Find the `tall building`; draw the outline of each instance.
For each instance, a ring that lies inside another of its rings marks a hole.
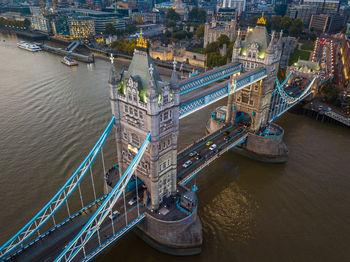
[[[313,30],[317,32],[323,33],[327,32],[331,33],[336,32],[342,29],[345,23],[345,17],[340,15],[332,15],[321,14],[317,15],[312,15],[311,22],[310,20],[309,30]]]
[[[214,20],[210,23],[211,24],[207,23],[205,24],[204,37],[204,49],[209,44],[216,41],[219,37],[221,35],[226,35],[229,37],[230,41],[234,40],[235,35],[236,31],[236,23],[235,21],[225,22],[221,22]]]
[[[303,3],[307,5],[309,5],[320,10],[320,12],[326,14],[337,13],[339,9],[340,5],[340,0],[303,0]]]
[[[85,39],[95,35],[95,27],[94,20],[89,17],[81,16],[73,16],[69,18],[69,30],[71,38],[78,39]]]
[[[235,9],[238,16],[240,16],[242,12],[244,12],[246,9],[246,0],[222,0],[221,3],[218,4],[218,9],[221,8],[231,8]]]
[[[307,27],[309,26],[312,15],[316,14],[319,12],[319,8],[311,5],[290,5],[287,10],[287,16],[288,16],[294,19],[296,18],[300,18],[302,21],[305,27]]]
[[[180,91],[179,80],[177,76],[176,70],[174,70],[169,83],[162,81],[148,52],[146,42],[141,36],[137,41],[137,45],[131,63],[127,71],[118,72],[116,68],[112,67],[109,81],[110,87],[110,98],[113,116],[115,116],[117,153],[119,169],[121,174],[125,171],[130,164],[148,133],[151,132],[152,136],[148,148],[144,154],[140,163],[137,167],[136,173],[137,177],[145,183],[150,194],[151,205],[152,209],[156,209],[163,200],[168,197],[176,194],[177,186],[177,143],[179,127],[179,113]]]
[[[240,33],[238,30],[238,36],[233,48],[232,57],[232,61],[242,63],[244,71],[252,71],[257,70],[257,73],[262,67],[266,69],[267,77],[256,83],[230,95],[228,99],[228,112],[226,116],[226,122],[234,123],[238,119],[246,116],[251,119],[251,129],[256,132],[262,127],[267,124],[270,103],[282,51],[282,33],[277,37],[274,31],[270,37],[265,26],[266,22],[265,18],[261,16],[256,27],[249,31],[244,41],[240,41]]]
[[[73,8],[65,9],[65,11],[74,15],[83,16],[88,17],[94,21],[95,29],[96,34],[101,34],[104,32],[106,23],[112,23],[118,29],[124,29],[125,27],[125,18],[124,16],[117,13],[113,13],[86,9]]]

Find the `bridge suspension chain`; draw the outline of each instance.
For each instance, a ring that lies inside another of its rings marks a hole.
[[[83,228],[76,236],[67,246],[63,251],[55,260],[55,262],[64,260],[66,261],[70,261],[76,256],[78,252],[82,249],[84,250],[84,246],[95,233],[104,221],[107,216],[111,211],[113,207],[124,191],[144,153],[148,145],[151,138],[151,136],[149,132],[143,144],[134,159],[116,185],[108,195],[108,196],[90,219]],[[86,254],[83,255],[86,257]]]
[[[73,174],[63,186],[47,204],[19,231],[8,241],[0,247],[0,260],[3,259],[9,255],[17,248],[22,245],[36,232],[40,235],[39,229],[53,216],[62,205],[66,202],[68,213],[70,213],[67,200],[78,185],[80,190],[80,183],[84,177],[92,163],[93,163],[96,157],[107,138],[112,128],[115,121],[114,115],[110,122],[96,144],[85,159]]]

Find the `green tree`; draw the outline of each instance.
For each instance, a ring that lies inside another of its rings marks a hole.
[[[220,47],[218,42],[216,41],[214,42],[213,42],[207,45],[206,50],[205,48],[205,52],[206,54],[213,53],[218,53],[219,51],[219,47]]]
[[[339,97],[340,93],[340,88],[336,87],[333,83],[329,82],[328,82],[322,86],[320,90],[322,95],[326,98],[325,99],[327,102],[332,104],[338,106],[340,105],[340,101]]]
[[[204,31],[205,27],[203,24],[199,26],[196,32],[196,36],[199,37],[203,37],[204,35]]]
[[[201,9],[200,9],[197,7],[193,7],[189,13],[188,14],[189,20],[192,21],[197,21],[201,23],[204,23],[206,20],[206,15],[207,15],[205,10]]]
[[[249,18],[249,23],[250,25],[254,25],[255,26],[259,17],[258,16],[254,16],[254,17]]]
[[[288,33],[289,31],[289,29],[292,23],[292,19],[290,17],[286,16],[284,16],[283,18],[282,16],[281,23],[281,28],[282,28],[284,32]]]
[[[217,42],[219,43],[219,47],[222,47],[225,43],[227,48],[228,47],[230,43],[230,40],[228,36],[223,34],[222,34],[218,37]]]
[[[174,9],[170,8],[167,10],[166,19],[177,22],[178,21],[180,20],[180,16]]]
[[[303,28],[303,23],[301,19],[299,18],[297,18],[293,20],[291,25],[289,29],[289,33],[291,36],[298,37],[300,36],[302,32],[304,27]]]
[[[172,34],[172,38],[179,39],[177,40],[182,40],[186,38],[187,36],[187,32],[183,30],[179,30],[181,31],[178,31]]]
[[[280,31],[281,29],[281,23],[282,17],[280,16],[272,16],[271,19],[271,29],[276,31]]]
[[[106,35],[113,35],[117,34],[117,31],[113,23],[106,23],[104,33]]]

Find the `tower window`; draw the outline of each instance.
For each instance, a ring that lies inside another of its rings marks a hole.
[[[246,94],[242,94],[242,102],[244,103],[248,103],[249,100],[249,96]]]

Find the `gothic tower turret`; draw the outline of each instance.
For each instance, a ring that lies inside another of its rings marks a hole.
[[[265,27],[266,19],[262,16],[258,21],[255,28],[249,28],[245,40],[240,42],[236,42],[233,48],[232,62],[233,61],[241,62],[244,72],[250,71],[254,72],[265,68],[267,74],[266,78],[247,87],[229,96],[227,109],[226,122],[236,122],[243,117],[249,117],[251,120],[251,129],[255,131],[259,130],[261,126],[266,125],[270,102],[281,54],[281,51],[278,47],[277,39],[275,37],[275,32],[272,32],[271,39],[270,38]]]
[[[178,117],[179,97],[179,82],[177,78],[176,71],[174,71],[170,83],[162,81],[148,52],[147,45],[141,34],[141,36],[138,40],[131,63],[127,71],[119,73],[112,63],[109,83],[111,91],[110,98],[113,113],[116,119],[116,138],[119,170],[121,174],[125,171],[138,151],[148,132],[151,132],[151,140],[145,153],[136,171],[136,176],[145,183],[151,202],[151,208],[155,209],[163,199],[176,193],[177,151],[177,139],[179,127]]]

